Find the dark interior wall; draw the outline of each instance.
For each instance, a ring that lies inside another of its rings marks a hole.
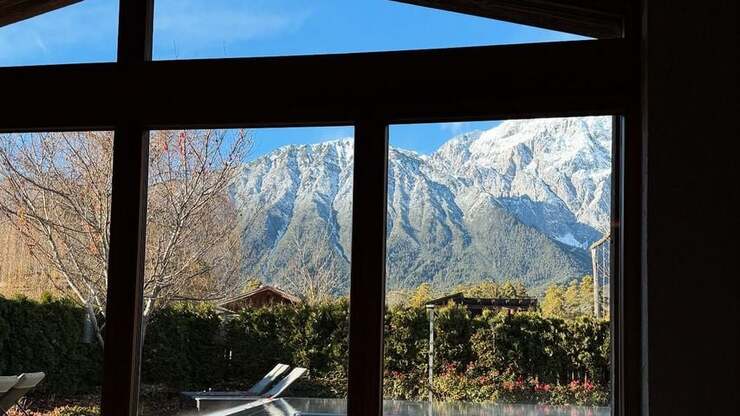
[[[737,293],[735,289],[740,270],[736,265],[740,243],[736,235],[737,213],[729,207],[740,189],[737,172],[740,161],[738,138],[736,39],[736,0],[677,1],[673,0],[644,0],[643,55],[643,128],[647,138],[647,282],[647,403],[650,415],[686,415],[737,414],[738,379],[737,358]]]

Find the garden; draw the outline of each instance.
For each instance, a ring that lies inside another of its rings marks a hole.
[[[432,383],[428,383],[429,320],[423,307],[399,305],[388,308],[385,320],[385,359],[384,396],[389,399],[427,400],[430,392],[436,401],[449,401],[601,406],[609,404],[610,346],[608,322],[586,317],[571,319],[545,317],[537,312],[471,315],[464,307],[450,304],[438,309],[435,320],[434,375]],[[289,395],[300,397],[346,397],[347,386],[349,303],[345,298],[319,304],[277,305],[246,310],[237,315],[222,315],[209,305],[184,303],[164,308],[151,317],[147,326],[142,358],[142,414],[173,414],[177,412],[178,392],[186,390],[242,390],[260,378],[278,361],[308,368],[310,374],[292,386]],[[84,415],[97,413],[102,372],[102,348],[98,343],[85,341],[85,310],[68,300],[45,296],[39,301],[24,298],[0,299],[0,374],[44,371],[48,376],[31,397],[30,408],[39,414],[60,415]]]

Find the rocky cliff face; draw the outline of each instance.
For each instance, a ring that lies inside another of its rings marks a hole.
[[[392,147],[389,154],[388,205],[388,288],[413,287],[422,282],[431,282],[442,288],[466,282],[488,279],[520,279],[536,290],[553,281],[565,281],[589,273],[588,245],[599,238],[608,227],[611,189],[611,119],[606,117],[506,121],[491,130],[465,133],[451,139],[433,154],[425,155]],[[288,262],[298,244],[324,245],[319,252],[331,254],[346,284],[339,291],[348,288],[351,237],[353,140],[347,139],[312,145],[300,145],[284,147],[245,165],[238,180],[232,187],[233,196],[245,220],[243,237],[245,273],[279,285],[284,280]]]

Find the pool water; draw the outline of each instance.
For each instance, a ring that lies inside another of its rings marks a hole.
[[[446,403],[435,403],[411,401],[385,400],[383,407],[383,416],[390,416],[610,416],[610,407],[555,406],[545,405],[493,404],[482,404],[458,402]],[[204,408],[200,413],[182,413],[182,415],[209,415],[220,416],[224,415],[233,416],[335,416],[346,415],[346,399],[296,398],[285,398],[276,400],[258,407],[241,411],[229,412],[228,408],[237,408],[244,405],[245,401],[233,402],[220,402]]]

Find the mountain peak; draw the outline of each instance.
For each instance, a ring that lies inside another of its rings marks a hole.
[[[389,151],[388,204],[388,264],[389,284],[397,287],[412,286],[424,281],[434,281],[441,285],[485,279],[521,278],[536,286],[578,277],[589,270],[587,246],[600,237],[609,224],[611,157],[610,117],[575,118],[507,121],[490,130],[469,132],[453,137],[430,156],[392,146]],[[235,200],[247,211],[243,218],[255,218],[242,235],[248,254],[244,268],[268,282],[280,280],[293,250],[289,244],[299,235],[315,244],[326,244],[322,251],[336,257],[340,270],[348,275],[351,240],[353,177],[353,139],[347,138],[323,143],[285,146],[246,165],[234,188]]]

